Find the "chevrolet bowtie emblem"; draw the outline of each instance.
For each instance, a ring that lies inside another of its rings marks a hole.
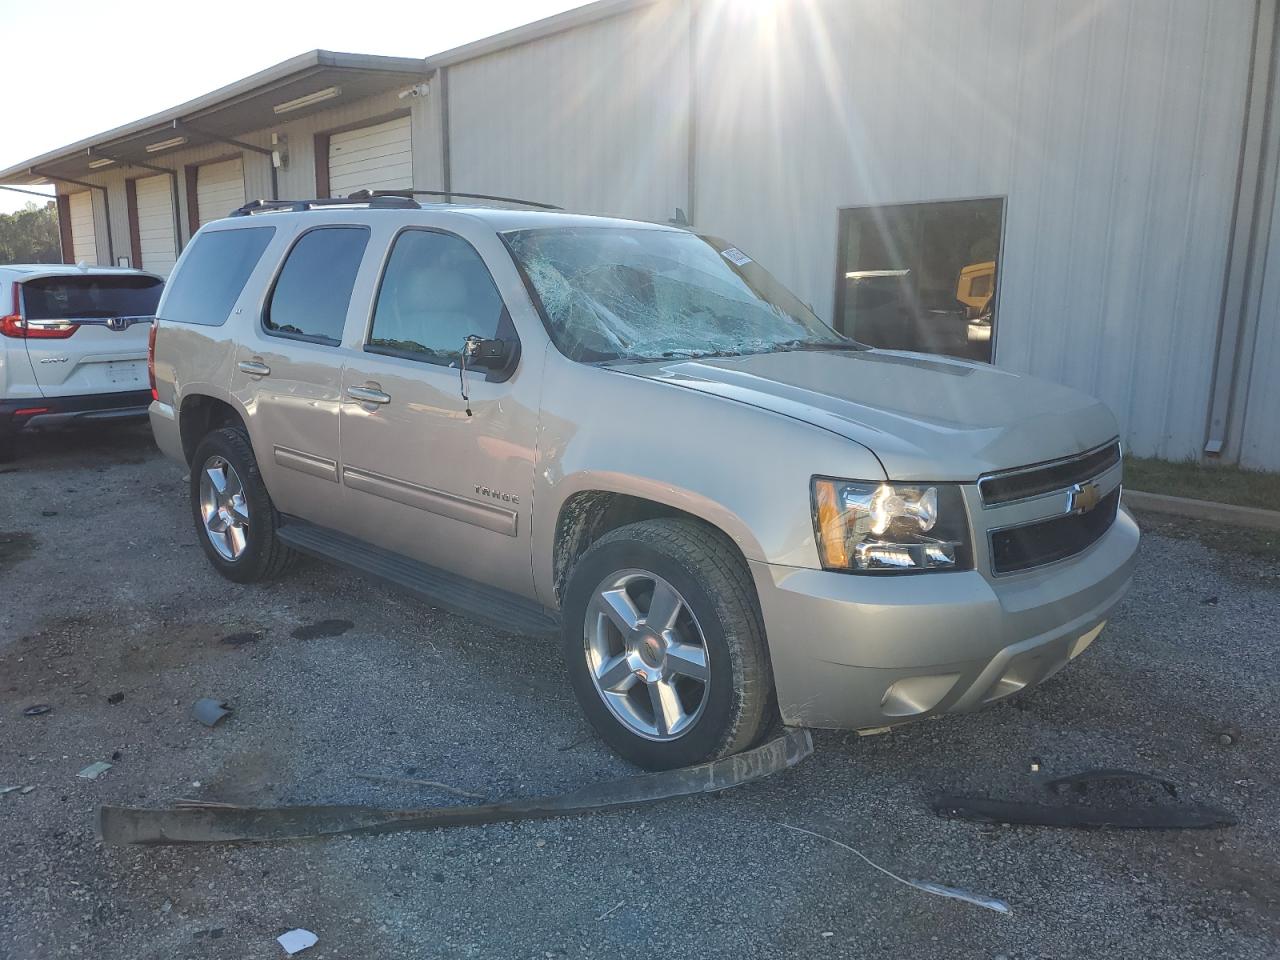
[[[1074,484],[1067,492],[1066,514],[1079,514],[1088,513],[1097,506],[1101,498],[1100,492],[1096,483],[1087,482]]]

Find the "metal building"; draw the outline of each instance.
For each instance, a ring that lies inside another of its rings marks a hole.
[[[1273,115],[1277,97],[1276,0],[771,0],[605,0],[423,60],[311,52],[188,103],[0,171],[0,184],[57,183],[67,258],[167,270],[195,229],[249,198],[344,195],[354,189],[410,187],[531,197],[580,211],[666,221],[680,209],[698,231],[732,239],[838,327],[872,342],[968,355],[1079,387],[1104,398],[1118,414],[1129,450],[1172,459],[1214,457],[1252,467],[1280,469],[1280,229],[1273,238],[1280,128]]]

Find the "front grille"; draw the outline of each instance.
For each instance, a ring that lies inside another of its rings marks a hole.
[[[997,574],[1014,572],[1065,559],[1084,550],[1103,536],[1115,521],[1120,497],[1120,487],[1116,487],[1112,492],[1100,500],[1095,509],[1083,514],[1062,515],[1020,526],[992,532],[990,536],[992,570]]]
[[[1075,484],[1090,480],[1114,466],[1120,459],[1120,447],[1117,441],[1105,446],[1071,458],[1005,472],[985,477],[979,481],[979,489],[984,505],[988,507],[1024,499],[1068,488]]]

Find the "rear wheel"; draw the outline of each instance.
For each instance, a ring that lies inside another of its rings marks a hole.
[[[193,519],[202,548],[212,564],[225,577],[236,582],[245,583],[271,579],[282,573],[294,555],[278,538],[279,516],[261,479],[257,463],[247,436],[242,429],[229,427],[213,431],[201,439],[192,461],[190,491]]]
[[[772,720],[772,684],[758,606],[748,571],[730,543],[717,532],[689,519],[663,518],[624,526],[600,538],[576,564],[565,592],[563,651],[575,694],[592,725],[619,754],[648,769],[669,769],[722,757],[751,747]]]

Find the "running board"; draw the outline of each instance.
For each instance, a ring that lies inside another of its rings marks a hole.
[[[430,566],[397,553],[377,547],[355,537],[287,516],[276,534],[284,543],[297,551],[342,565],[401,587],[433,605],[511,633],[535,636],[559,635],[560,619],[533,601]]]

